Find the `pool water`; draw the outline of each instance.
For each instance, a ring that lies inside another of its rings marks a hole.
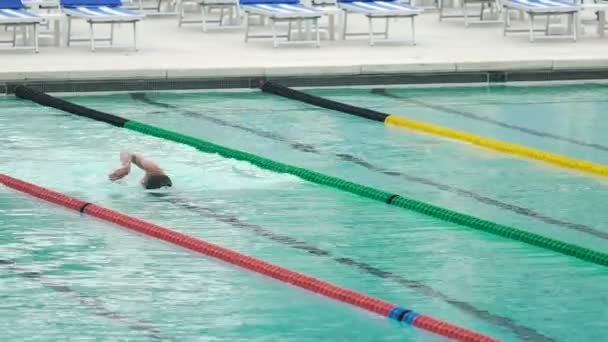
[[[0,172],[186,233],[237,251],[455,323],[507,341],[592,341],[608,337],[608,271],[602,266],[459,226],[240,162],[9,97],[0,99]],[[0,327],[6,340],[167,340],[182,341],[251,340],[268,341],[357,340],[442,341],[442,338],[372,314],[168,245],[0,187],[0,255],[17,266],[0,264]],[[214,91],[189,93],[142,93],[63,97],[77,103],[273,159],[403,195],[474,216],[608,253],[608,212],[604,208],[608,195],[606,179],[397,128],[255,91]],[[608,165],[608,139],[605,135],[608,123],[602,116],[608,88],[598,83],[565,86],[428,88],[310,89],[316,95]],[[140,170],[116,183],[109,182],[106,175],[117,167],[120,149],[130,149],[156,161],[172,176],[174,187],[161,197],[140,189]]]

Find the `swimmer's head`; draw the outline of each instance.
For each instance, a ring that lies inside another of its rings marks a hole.
[[[170,178],[168,176],[164,175],[151,175],[153,176],[149,176],[143,186],[147,189],[158,189],[164,187],[170,187],[172,186],[172,182]]]

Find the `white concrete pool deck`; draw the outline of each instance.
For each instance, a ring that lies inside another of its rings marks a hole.
[[[132,78],[179,78],[245,76],[345,75],[360,74],[510,70],[608,69],[608,37],[598,37],[593,26],[586,26],[586,32],[576,43],[566,39],[542,40],[530,43],[526,33],[503,37],[501,24],[477,25],[465,28],[461,19],[438,21],[436,12],[422,14],[416,21],[417,46],[400,43],[380,43],[370,48],[366,36],[332,41],[324,39],[320,48],[304,45],[273,48],[270,39],[255,40],[245,43],[243,29],[214,30],[203,34],[199,24],[190,24],[178,29],[176,17],[148,17],[140,29],[140,50],[136,52],[125,49],[106,49],[90,52],[87,43],[70,47],[42,46],[39,55],[26,51],[0,50],[0,80],[115,79]],[[410,38],[409,20],[391,23],[391,38]],[[117,30],[119,43],[131,43],[131,27],[126,25]],[[364,31],[367,27],[365,17],[349,18],[349,27]],[[76,26],[76,32],[86,33],[86,27],[82,24]],[[379,21],[378,30],[384,25]]]

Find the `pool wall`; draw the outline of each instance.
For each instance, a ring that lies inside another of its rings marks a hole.
[[[280,73],[269,69],[220,70],[193,70],[191,77],[173,76],[170,70],[149,73],[144,70],[137,70],[121,72],[61,72],[25,73],[17,77],[11,74],[3,76],[0,72],[0,94],[12,94],[17,86],[24,84],[44,92],[91,92],[161,90],[228,89],[257,88],[260,80],[271,80],[293,87],[328,86],[403,85],[459,84],[498,84],[512,82],[535,82],[589,80],[608,80],[608,68],[601,67],[579,68],[555,68],[551,66],[530,69],[507,63],[494,65],[469,65],[459,68],[455,65],[448,68],[434,68],[412,65],[406,66],[407,71],[401,66],[367,69],[362,66],[343,70],[339,68],[299,67],[285,70]]]

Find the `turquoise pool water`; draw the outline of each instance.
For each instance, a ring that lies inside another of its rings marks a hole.
[[[8,97],[0,99],[0,171],[248,254],[509,341],[542,341],[602,340],[608,333],[608,273],[604,267],[434,219],[214,155]],[[205,341],[210,340],[363,340],[442,341],[438,337],[226,265],[32,199],[0,187],[0,255],[19,266],[0,265],[1,327],[10,340],[46,341],[72,339]],[[606,234],[608,187],[605,179],[526,160],[321,109],[255,91],[218,91],[214,92],[125,94],[64,97],[74,102],[285,162],[412,197],[423,201],[608,253]],[[604,110],[608,86],[582,84],[568,86],[406,89],[313,89],[308,91],[334,99],[607,164]],[[159,162],[172,176],[175,186],[166,197],[151,196],[139,187],[139,171],[117,183],[109,183],[106,175],[117,166],[120,149],[133,149]],[[522,131],[508,125],[557,136],[549,137]],[[302,249],[284,241],[298,240]]]

